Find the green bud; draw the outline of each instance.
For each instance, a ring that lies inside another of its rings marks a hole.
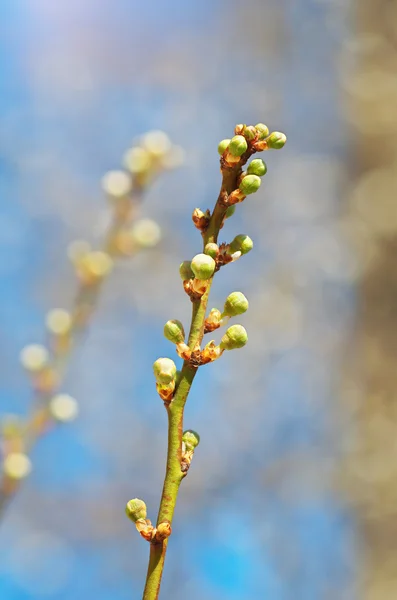
[[[264,124],[262,123],[260,123],[256,125],[255,128],[259,134],[259,139],[261,140],[265,139],[269,134],[269,130],[268,127]]]
[[[229,252],[232,253],[239,251],[243,254],[245,254],[252,250],[253,246],[253,242],[251,238],[244,234],[238,234],[229,245]]]
[[[240,292],[232,292],[227,298],[225,302],[222,317],[225,316],[233,317],[244,313],[248,310],[249,304],[247,298]]]
[[[242,193],[246,195],[249,195],[256,192],[259,188],[261,184],[261,178],[256,175],[246,175],[241,181],[239,188]]]
[[[233,325],[227,329],[224,335],[221,340],[220,348],[224,350],[231,350],[241,348],[246,345],[248,340],[248,336],[246,331],[244,327],[240,325]]]
[[[215,243],[209,243],[207,244],[206,245],[204,251],[205,254],[208,255],[214,259],[216,258],[219,253],[219,248],[217,244]]]
[[[231,217],[234,213],[236,208],[236,205],[232,205],[228,207],[226,211],[225,216],[226,219]]]
[[[282,149],[285,144],[287,140],[286,136],[284,133],[278,132],[272,132],[268,138],[266,140],[267,145],[269,148],[276,149]]]
[[[240,135],[235,135],[231,140],[229,146],[229,151],[232,156],[238,157],[244,154],[246,151],[248,147],[247,142],[244,136]]]
[[[185,332],[182,323],[178,320],[168,320],[164,327],[164,335],[167,339],[175,344],[180,344],[178,343],[184,342],[185,336]]]
[[[215,270],[216,263],[212,257],[205,254],[198,254],[191,260],[191,268],[196,278],[200,280],[206,280],[212,277]]]
[[[221,141],[218,146],[218,152],[220,155],[224,155],[223,154],[228,147],[230,143],[231,140],[229,139],[225,139]]]
[[[251,141],[256,137],[256,128],[252,126],[245,126],[243,132],[243,134],[246,140]]]
[[[140,519],[146,519],[147,513],[147,509],[146,505],[141,499],[136,498],[131,500],[127,503],[125,511],[128,517],[134,522]]]
[[[171,359],[167,358],[159,358],[154,362],[153,366],[153,370],[155,378],[157,383],[161,385],[166,385],[171,383],[175,379],[176,375],[176,365]]]
[[[258,158],[253,160],[252,160],[247,169],[247,173],[251,175],[262,176],[266,174],[267,170],[267,165],[262,159]]]
[[[198,433],[192,430],[188,430],[183,433],[182,441],[186,444],[185,445],[187,450],[191,450],[196,448],[199,444],[200,440],[200,437]]]
[[[185,261],[180,264],[179,271],[181,277],[183,281],[185,281],[194,278],[194,274],[191,268],[191,261]]]

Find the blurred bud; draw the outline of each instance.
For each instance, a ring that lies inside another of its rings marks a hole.
[[[180,344],[178,343],[184,342],[185,336],[185,332],[182,323],[178,320],[168,320],[164,327],[164,335],[167,339],[175,344]]]
[[[190,279],[194,278],[194,273],[192,270],[191,265],[191,261],[184,261],[180,264],[179,271],[180,275],[183,281],[186,281]]]
[[[110,256],[106,253],[102,251],[93,251],[84,256],[83,256],[77,266],[78,275],[83,282],[89,285],[103,278],[110,273],[113,265],[113,262]]]
[[[198,254],[191,260],[191,268],[196,278],[200,280],[206,280],[212,277],[215,270],[216,265],[214,260],[212,257],[205,254]]]
[[[149,219],[140,219],[133,224],[131,228],[131,234],[133,241],[141,247],[146,248],[152,247],[156,246],[159,242],[161,238],[161,231],[160,227],[156,221]]]
[[[154,362],[153,366],[153,370],[155,378],[157,383],[161,385],[167,385],[171,383],[175,380],[176,374],[176,365],[171,359],[167,358],[159,358]]]
[[[70,422],[74,420],[77,416],[79,411],[78,403],[74,398],[67,394],[57,394],[50,400],[49,407],[50,413],[53,418],[57,421],[62,422]]]
[[[231,140],[229,146],[229,152],[232,156],[239,157],[243,155],[246,151],[248,147],[247,142],[244,136],[240,135],[235,135]]]
[[[3,470],[6,476],[11,479],[18,480],[22,479],[28,476],[32,470],[32,466],[31,462],[29,458],[26,454],[19,452],[10,452],[5,458],[3,464]]]
[[[229,252],[232,253],[237,252],[241,252],[241,254],[245,254],[252,250],[253,246],[253,242],[251,238],[244,234],[238,234],[229,245]]]
[[[236,207],[237,206],[233,205],[228,207],[225,214],[225,218],[229,218],[234,214]]]
[[[198,446],[200,441],[200,437],[198,433],[192,430],[185,430],[187,431],[183,432],[182,440],[185,444],[186,450],[189,450],[194,449]]]
[[[134,175],[144,173],[150,169],[151,165],[151,156],[148,151],[143,148],[136,146],[128,149],[124,155],[123,159],[123,163],[125,167],[128,171]]]
[[[126,172],[119,170],[113,170],[115,171],[110,171],[105,174],[102,179],[102,187],[106,194],[110,197],[115,199],[122,198],[126,197],[132,190],[132,183],[131,178]]]
[[[267,170],[267,165],[262,159],[258,158],[253,160],[252,160],[247,169],[247,173],[251,175],[262,176],[266,174]]]
[[[81,240],[76,240],[71,243],[68,247],[67,252],[68,257],[71,262],[75,264],[79,262],[81,258],[88,254],[91,250],[91,246],[87,241]]]
[[[218,152],[220,155],[224,155],[223,154],[228,147],[231,141],[230,139],[225,139],[221,141],[218,146]]]
[[[246,345],[248,340],[248,336],[246,331],[244,327],[240,325],[233,325],[227,329],[224,335],[221,340],[220,348],[224,350],[231,350],[241,348]]]
[[[72,324],[72,318],[69,312],[65,310],[61,309],[54,309],[49,311],[46,318],[46,325],[48,330],[54,335],[59,336],[66,335],[70,331]]]
[[[206,245],[204,251],[205,254],[213,258],[215,260],[219,253],[219,248],[217,244],[215,243],[209,243],[207,244]]]
[[[246,175],[241,181],[239,187],[240,190],[243,194],[248,195],[255,193],[259,188],[261,184],[261,178],[256,175]]]
[[[269,135],[269,130],[268,128],[265,124],[261,123],[260,123],[255,126],[255,128],[259,135],[259,140],[263,140],[264,139]]]
[[[4,440],[12,439],[16,438],[20,438],[24,427],[24,423],[20,417],[16,415],[10,414],[6,414],[1,417],[0,426],[1,435]]]
[[[172,145],[170,140],[168,136],[164,131],[158,130],[154,130],[148,132],[142,136],[141,141],[143,148],[147,150],[151,154],[155,157],[158,158],[162,157],[170,151]]]
[[[272,132],[268,138],[267,136],[266,142],[268,147],[272,149],[282,149],[285,144],[287,140],[286,136],[284,133],[278,132]]]
[[[39,372],[48,364],[49,360],[49,355],[48,351],[44,346],[37,344],[33,344],[24,347],[20,354],[20,360],[22,365],[27,371],[34,372]]]
[[[233,317],[244,313],[248,310],[249,304],[247,298],[240,292],[232,292],[227,298],[225,302],[222,317],[226,316]]]
[[[127,503],[125,511],[128,517],[134,522],[138,521],[140,519],[146,519],[147,513],[147,509],[146,504],[141,500],[137,498],[131,500]]]

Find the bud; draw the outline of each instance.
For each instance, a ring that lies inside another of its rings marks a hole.
[[[72,324],[72,318],[70,314],[66,311],[62,309],[54,309],[49,311],[46,318],[46,325],[48,330],[54,335],[60,336],[68,334],[71,328]]]
[[[72,263],[76,264],[87,254],[91,251],[91,246],[87,241],[81,240],[76,240],[71,242],[67,250],[67,255],[69,259]]]
[[[206,245],[204,251],[205,254],[213,258],[215,260],[219,253],[219,248],[217,244],[215,243],[209,243],[207,244]]]
[[[70,422],[74,420],[77,416],[79,411],[78,403],[74,398],[67,394],[58,394],[50,400],[49,407],[50,413],[55,420],[61,422]]]
[[[266,140],[267,146],[272,149],[282,149],[285,144],[287,140],[287,139],[284,133],[278,132],[272,132],[268,138]]]
[[[186,450],[192,450],[196,448],[199,444],[200,440],[200,437],[198,433],[192,430],[187,430],[183,433],[182,440],[185,444]]]
[[[257,133],[256,128],[252,126],[245,126],[243,132],[243,134],[246,140],[251,141],[256,138]]]
[[[167,339],[175,344],[180,344],[178,343],[184,342],[185,336],[185,332],[182,323],[178,320],[168,320],[164,327],[164,335]]]
[[[142,146],[155,158],[160,158],[167,154],[170,150],[172,145],[170,140],[168,136],[164,131],[158,130],[154,130],[148,132],[142,136],[141,141]]]
[[[157,245],[161,238],[161,231],[160,227],[157,222],[151,219],[141,219],[136,221],[131,228],[130,233],[131,237],[136,244],[143,248],[153,247]]]
[[[22,365],[27,371],[34,372],[38,372],[42,370],[48,364],[49,360],[49,355],[48,351],[44,346],[37,344],[31,344],[23,348],[20,354],[20,360]]]
[[[159,358],[154,362],[153,366],[153,370],[155,378],[157,383],[161,385],[166,385],[172,383],[176,376],[176,365],[171,359],[167,358]]]
[[[146,519],[147,513],[147,509],[146,504],[141,500],[137,498],[131,500],[127,503],[125,511],[127,515],[133,522],[137,522],[140,519]]]
[[[210,212],[208,209],[204,212],[199,208],[195,208],[192,214],[192,219],[195,226],[195,227],[201,231],[204,231],[208,226],[208,225],[210,218]]]
[[[171,524],[167,521],[160,522],[156,529],[155,538],[159,542],[164,540],[170,536],[172,532]]]
[[[229,245],[229,253],[241,252],[241,254],[245,254],[252,250],[253,246],[253,242],[251,238],[244,234],[238,234]]]
[[[233,325],[227,329],[224,335],[221,340],[220,347],[223,350],[231,350],[241,348],[247,344],[248,338],[247,333],[244,327],[240,325]]]
[[[225,139],[221,141],[218,146],[218,152],[220,155],[224,155],[223,154],[228,147],[231,141],[230,139]]]
[[[259,188],[261,184],[261,178],[256,175],[246,175],[241,181],[239,186],[239,190],[244,194],[249,195],[256,192]]]
[[[235,205],[232,205],[228,207],[226,211],[225,216],[226,219],[231,217],[234,214],[236,207]]]
[[[235,135],[231,140],[229,146],[229,152],[232,156],[237,157],[239,157],[243,155],[246,151],[248,147],[246,139],[241,135]]]
[[[222,314],[221,313],[218,309],[214,308],[212,308],[208,316],[205,320],[205,322],[204,333],[208,333],[211,332],[220,327],[221,323],[220,322],[222,318]]]
[[[260,123],[255,126],[255,128],[259,135],[259,140],[263,140],[264,139],[269,135],[269,130],[268,128],[265,124],[261,123]]]
[[[244,124],[237,124],[234,131],[235,135],[241,135],[243,133],[244,129],[247,126]]]
[[[251,175],[262,176],[266,174],[267,170],[267,165],[262,159],[258,158],[253,160],[252,160],[247,169],[247,173]]]
[[[102,187],[106,194],[110,197],[115,199],[124,198],[130,193],[132,189],[132,185],[131,178],[126,172],[122,171],[118,171],[110,171],[105,174],[102,179]]]
[[[211,278],[215,270],[216,265],[214,260],[212,257],[205,254],[198,254],[191,260],[191,268],[196,278],[200,280],[206,280]]]
[[[22,479],[28,476],[32,469],[32,465],[30,460],[28,456],[21,452],[10,452],[5,458],[3,464],[3,470],[6,476],[11,479],[18,480]]]
[[[106,253],[102,251],[92,251],[82,257],[77,266],[79,276],[84,283],[88,285],[94,283],[103,278],[110,273],[113,265],[113,262],[110,256]]]
[[[151,155],[146,149],[136,146],[128,149],[124,155],[123,159],[123,163],[127,170],[134,175],[144,173],[150,169],[151,163]]]
[[[183,281],[186,281],[195,277],[191,267],[191,261],[184,261],[180,264],[179,271],[180,275]]]
[[[226,316],[233,317],[244,313],[248,310],[249,304],[247,298],[240,292],[232,292],[227,298],[225,302],[222,317]]]

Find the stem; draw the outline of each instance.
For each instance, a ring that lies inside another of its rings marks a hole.
[[[198,369],[193,367],[186,360],[182,367],[181,377],[174,398],[167,408],[168,418],[168,446],[166,472],[157,520],[157,525],[166,520],[172,522],[180,485],[182,480],[186,475],[181,469],[181,458],[184,408],[194,379]],[[228,195],[237,188],[237,181],[244,159],[236,167],[222,170],[222,184],[219,196],[206,231],[203,235],[204,248],[208,242],[216,242],[228,207],[225,201]],[[159,598],[160,587],[168,542],[168,538],[161,542],[151,542],[149,562],[143,600],[155,600]],[[207,290],[199,300],[193,302],[191,323],[188,341],[189,348],[193,351],[198,349],[203,339],[207,305],[213,279],[211,278],[208,283]]]

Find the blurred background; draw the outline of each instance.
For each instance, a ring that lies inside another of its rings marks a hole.
[[[189,218],[194,207],[212,208],[220,185],[217,144],[231,135],[235,124],[264,122],[289,136],[284,151],[267,153],[268,172],[260,192],[240,206],[221,232],[224,242],[243,232],[254,238],[254,251],[217,276],[209,305],[221,307],[227,294],[240,289],[250,300],[250,311],[240,319],[251,337],[246,348],[200,370],[187,405],[185,424],[201,433],[201,443],[180,493],[162,588],[163,599],[391,600],[397,597],[397,273],[397,116],[397,4],[383,0],[244,0],[222,0],[137,2],[133,0],[2,0],[0,7],[0,315],[1,349],[0,414],[27,415],[32,401],[31,388],[17,357],[24,345],[45,341],[44,319],[51,307],[69,308],[76,282],[65,250],[76,237],[98,245],[110,214],[100,183],[103,172],[120,166],[122,155],[137,135],[161,128],[187,153],[182,167],[161,175],[147,193],[140,214],[159,223],[163,235],[159,245],[117,265],[105,287],[87,337],[74,351],[62,391],[78,399],[80,414],[74,423],[56,428],[40,440],[31,454],[33,471],[3,516],[0,528],[0,596],[6,600],[141,598],[149,549],[123,514],[126,501],[135,496],[145,498],[150,518],[155,519],[163,481],[166,446],[166,413],[156,393],[151,365],[158,356],[173,356],[173,346],[161,336],[164,322],[175,317],[188,324],[191,307],[179,281],[178,264],[199,252],[201,241]]]

